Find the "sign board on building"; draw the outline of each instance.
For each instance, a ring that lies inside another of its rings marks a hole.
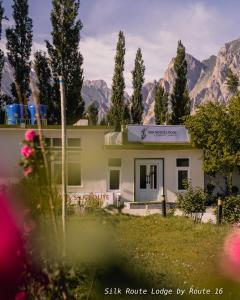
[[[167,125],[128,125],[128,141],[130,142],[155,143],[188,143],[190,142],[189,135],[187,130],[184,126],[176,125],[171,125],[173,126]]]
[[[96,200],[102,203],[102,207],[104,207],[108,205],[112,205],[113,203],[114,197],[113,193],[108,192],[104,193],[96,193],[90,192],[92,193],[85,193],[78,192],[74,193],[69,193],[68,196],[68,200],[71,204],[76,205],[84,205],[86,201],[92,200]]]

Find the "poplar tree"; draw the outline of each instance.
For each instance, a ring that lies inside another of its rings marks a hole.
[[[32,20],[29,16],[28,0],[13,0],[13,6],[12,4],[13,12],[14,26],[6,29],[6,34],[7,42],[6,46],[8,51],[7,55],[10,63],[13,68],[14,72],[14,78],[15,82],[12,83],[12,93],[19,101],[21,103],[27,104],[27,99],[30,94],[29,82],[31,67],[31,63],[30,59],[33,35],[32,34]]]
[[[34,55],[34,68],[37,79],[37,85],[39,92],[39,96],[41,104],[43,104],[47,105],[47,115],[48,123],[50,124],[54,124],[60,116],[56,116],[55,107],[55,92],[53,87],[53,83],[51,71],[46,54],[46,53],[39,51],[37,51]]]
[[[110,110],[108,116],[108,121],[109,119],[111,125],[114,125],[115,131],[119,131],[121,130],[121,126],[124,122],[124,94],[125,84],[123,72],[124,72],[124,67],[125,45],[125,39],[124,35],[122,31],[121,32],[120,30],[116,49],[115,64],[114,73],[112,83],[112,92],[111,105]]]
[[[171,95],[171,109],[172,107],[171,123],[175,125],[182,124],[183,122],[184,117],[188,116],[190,113],[190,100],[187,89],[187,63],[186,59],[185,48],[180,40],[178,43],[177,51],[177,55],[174,61],[175,82],[173,87],[173,91]]]
[[[52,39],[52,43],[45,41],[50,59],[52,72],[53,72],[54,86],[57,96],[56,103],[56,108],[58,118],[58,122],[60,122],[60,100],[58,79],[61,74],[63,76],[65,84],[66,108],[66,118],[68,124],[74,124],[83,116],[85,104],[82,98],[81,92],[83,81],[83,71],[82,66],[83,62],[83,58],[79,50],[80,34],[82,27],[81,21],[77,18],[80,5],[80,0],[53,0],[52,2],[53,8],[51,13],[52,33],[51,31]]]
[[[136,54],[135,62],[135,66],[133,72],[132,70],[133,82],[133,91],[131,107],[131,114],[132,122],[137,124],[141,124],[142,122],[142,117],[144,109],[143,102],[142,104],[143,99],[142,94],[142,87],[144,82],[144,78],[145,68],[141,50],[139,47]]]
[[[167,120],[168,108],[168,91],[167,93],[160,83],[156,88],[155,100],[154,111],[155,117],[155,121],[156,125],[160,125],[164,124]]]
[[[99,112],[97,104],[95,102],[91,104],[90,104],[87,110],[87,116],[89,121],[89,125],[93,126],[97,125],[98,121],[98,114]]]

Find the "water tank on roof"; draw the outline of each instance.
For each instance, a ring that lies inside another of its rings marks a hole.
[[[33,125],[37,124],[36,111],[36,105],[34,104],[29,104],[28,107],[29,112],[30,116],[30,124]],[[42,120],[46,120],[47,118],[47,106],[45,105],[40,105],[40,119]]]
[[[10,104],[12,105],[7,105],[6,109],[7,119],[7,121],[6,119],[8,125],[14,125],[18,124],[20,112],[20,105],[18,104]]]

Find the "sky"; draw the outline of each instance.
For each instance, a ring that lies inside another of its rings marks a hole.
[[[142,50],[146,68],[145,77],[145,82],[160,80],[171,59],[176,53],[177,41],[181,39],[188,53],[200,60],[206,59],[213,54],[217,54],[221,47],[227,42],[240,37],[240,25],[239,21],[240,5],[239,0],[138,0],[81,0],[79,15],[84,27],[81,32],[80,50],[84,58],[84,77],[89,80],[104,79],[110,87],[113,73],[115,49],[119,30],[123,30],[126,38],[125,77],[127,91],[131,93],[132,83],[131,72],[134,66],[135,54],[139,46]],[[51,25],[50,20],[51,0],[29,0],[29,13],[34,25],[34,50],[38,48],[44,49],[44,39],[51,39]],[[12,24],[12,0],[2,0],[9,20],[4,22],[4,28]]]

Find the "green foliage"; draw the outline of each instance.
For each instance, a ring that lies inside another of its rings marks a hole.
[[[63,76],[65,84],[66,108],[66,114],[67,124],[75,124],[83,115],[85,105],[81,95],[81,91],[83,82],[83,69],[82,71],[83,57],[79,51],[80,33],[82,28],[82,24],[80,20],[77,20],[80,3],[80,0],[52,0],[53,8],[51,13],[52,33],[52,45],[48,40],[46,43],[53,73],[54,85],[56,96],[55,102],[56,102],[55,110],[58,123],[60,123],[60,100],[58,79],[59,75]]]
[[[154,107],[155,121],[156,125],[160,125],[164,124],[167,120],[168,106],[168,94],[160,84],[158,84],[157,88],[156,86],[155,103]]]
[[[28,15],[28,0],[14,0],[12,8],[13,8],[13,17],[15,24],[13,27],[6,29],[7,46],[8,54],[8,59],[14,71],[14,78],[15,82],[12,85],[12,92],[13,96],[17,97],[20,103],[23,102],[27,105],[27,97],[30,95],[29,82],[31,67],[30,55],[31,55],[32,40],[33,36],[32,35],[32,19]]]
[[[240,221],[240,197],[238,196],[228,196],[230,197],[226,197],[223,204],[223,210],[222,219],[223,223],[227,223],[232,224],[236,223]]]
[[[133,82],[133,92],[131,106],[131,114],[132,122],[136,124],[141,124],[142,122],[142,117],[144,109],[144,107],[142,101],[143,100],[142,93],[142,87],[144,82],[144,78],[145,68],[141,50],[139,47],[136,54],[135,62],[135,66],[133,72],[132,70]]]
[[[131,117],[129,103],[127,102],[124,103],[123,112],[123,120],[122,124],[125,125],[130,124],[131,122]]]
[[[185,124],[191,136],[191,140],[193,145],[198,148],[203,149],[204,156],[203,167],[205,172],[211,175],[219,173],[226,177],[227,186],[226,187],[226,194],[230,193],[232,189],[232,173],[235,167],[240,167],[240,123],[239,119],[240,107],[240,95],[238,95],[229,101],[229,105],[227,106],[223,104],[210,102],[205,105],[200,106],[197,110],[195,114],[187,118]]]
[[[54,101],[56,97],[54,97],[54,93],[55,91],[52,84],[53,80],[52,81],[52,76],[47,57],[46,58],[46,53],[40,52],[42,51],[37,51],[34,55],[34,68],[37,78],[37,84],[39,92],[39,96],[41,104],[43,104],[47,105],[48,121],[49,124],[53,124],[57,121],[58,117],[55,116],[55,110]]]
[[[97,125],[98,121],[98,107],[96,103],[91,103],[93,104],[90,104],[87,110],[87,116],[89,121],[89,125]]]
[[[202,215],[205,211],[205,208],[207,200],[207,195],[202,188],[197,187],[193,187],[191,184],[187,184],[187,191],[183,193],[178,193],[177,196],[177,206],[181,209],[182,209],[185,214],[195,218],[195,222],[199,219],[201,219]]]
[[[238,90],[239,83],[239,79],[237,75],[233,73],[231,69],[229,67],[227,74],[226,80],[226,84],[230,93],[234,95],[236,95],[236,94]]]
[[[121,130],[121,125],[123,124],[124,114],[124,94],[125,84],[123,72],[124,72],[124,67],[125,45],[125,39],[124,35],[122,31],[119,32],[119,33],[117,45],[116,50],[115,62],[114,73],[112,81],[112,94],[111,105],[110,110],[108,116],[108,120],[110,124],[114,126],[116,132]]]
[[[173,88],[173,91],[171,95],[171,104],[172,108],[171,123],[175,125],[182,124],[183,122],[183,118],[188,115],[190,114],[190,101],[187,89],[187,63],[185,53],[185,48],[181,42],[180,40],[178,43],[177,51],[177,55],[174,61],[175,81]]]
[[[102,126],[106,126],[107,125],[107,121],[106,116],[103,116],[99,124]]]

